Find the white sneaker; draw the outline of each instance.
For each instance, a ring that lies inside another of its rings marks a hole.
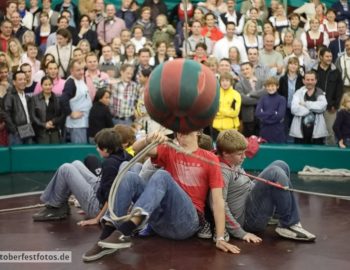
[[[314,241],[316,238],[317,237],[303,228],[302,227],[300,223],[298,223],[296,224],[291,226],[287,228],[283,228],[278,226],[275,230],[277,234],[278,234],[283,237],[290,239],[298,240],[303,241]]]
[[[199,238],[206,239],[211,239],[213,235],[212,234],[210,223],[207,221],[205,221],[205,222],[202,227],[201,227],[197,233],[197,237]]]

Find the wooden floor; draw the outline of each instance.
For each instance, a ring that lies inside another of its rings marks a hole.
[[[33,223],[31,217],[38,209],[20,211],[0,214],[0,250],[15,251],[57,251],[72,251],[72,264],[66,264],[4,264],[0,264],[0,270],[30,269],[47,269],[51,270],[62,269],[86,270],[91,269],[140,269],[144,270],[197,269],[249,269],[318,270],[350,270],[350,201],[338,200],[302,195],[298,197],[304,227],[317,235],[317,241],[313,243],[304,243],[286,240],[279,238],[271,227],[262,235],[263,243],[259,245],[245,243],[239,240],[231,241],[240,247],[242,251],[240,255],[226,254],[217,250],[212,242],[194,238],[184,241],[175,241],[154,237],[142,239],[134,239],[132,248],[119,251],[96,262],[86,264],[82,262],[81,257],[84,252],[89,249],[98,238],[101,229],[97,226],[81,228],[75,224],[85,217],[77,213],[76,208],[72,207],[72,214],[67,220],[56,222]],[[0,208],[3,209],[39,203],[38,195],[0,200]]]

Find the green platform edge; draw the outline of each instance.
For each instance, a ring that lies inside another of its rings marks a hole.
[[[292,173],[302,170],[305,165],[313,166],[321,168],[329,168],[334,169],[341,168],[350,169],[350,149],[340,149],[336,147],[309,145],[283,145],[265,144],[260,146],[260,150],[252,160],[247,158],[243,165],[246,170],[262,170],[271,162],[278,159],[286,162],[290,165]],[[0,173],[38,172],[51,172],[56,170],[61,164],[75,160],[82,160],[89,154],[97,154],[95,146],[89,145],[32,145],[30,146],[16,146],[9,148],[0,148]]]

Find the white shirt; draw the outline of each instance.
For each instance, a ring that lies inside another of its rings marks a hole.
[[[226,36],[216,42],[213,50],[213,54],[219,61],[223,58],[228,58],[228,53],[230,48],[235,46],[238,50],[240,54],[240,58],[242,63],[248,61],[248,59],[244,44],[242,37],[240,37],[234,36],[232,40],[228,40]]]
[[[27,101],[25,95],[25,93],[23,92],[19,93],[21,92],[17,92],[22,104],[26,115],[27,121],[27,123],[30,123],[29,111],[28,110]]]

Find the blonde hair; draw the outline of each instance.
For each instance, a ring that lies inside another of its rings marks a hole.
[[[237,130],[229,129],[230,130],[221,131],[218,136],[217,138],[216,145],[218,154],[222,156],[223,152],[230,153],[247,150],[248,143],[245,137],[239,132]]]
[[[347,92],[343,94],[340,104],[340,109],[349,110],[350,110],[350,108],[346,107],[347,100],[348,102],[350,99],[350,93],[348,92]]]
[[[248,27],[251,25],[255,25],[255,35],[257,32],[257,23],[251,20],[249,20],[245,23],[243,31],[244,35],[247,35]]]

